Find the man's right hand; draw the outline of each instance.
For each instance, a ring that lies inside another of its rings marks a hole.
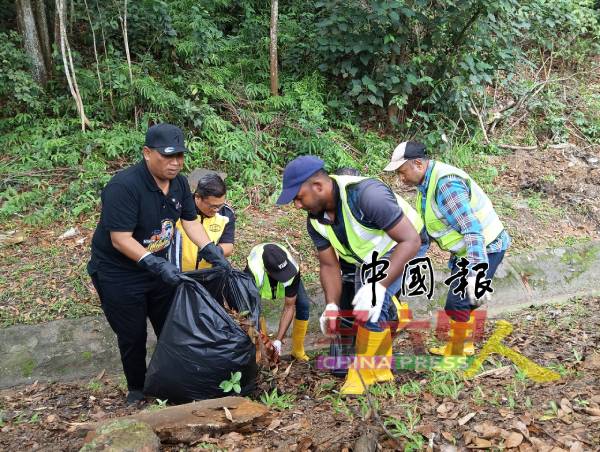
[[[328,335],[335,334],[335,323],[339,315],[339,309],[337,305],[333,303],[329,303],[326,307],[320,318],[320,329],[324,335]]]
[[[178,285],[187,279],[176,266],[166,260],[151,253],[144,255],[137,264],[143,268],[156,275],[160,276],[163,281],[168,284],[174,286]]]
[[[491,298],[490,294],[486,291],[483,296],[477,299],[476,294],[476,280],[477,280],[476,276],[468,276],[467,279],[467,285],[466,290],[467,296],[473,309],[480,307],[484,302],[490,302]]]

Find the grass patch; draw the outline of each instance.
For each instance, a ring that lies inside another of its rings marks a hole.
[[[288,409],[293,408],[293,403],[296,397],[292,394],[279,394],[277,388],[274,388],[271,394],[265,391],[260,398],[261,402],[270,408],[280,411]]]

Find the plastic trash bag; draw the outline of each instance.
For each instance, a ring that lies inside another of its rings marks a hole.
[[[240,313],[248,312],[247,318],[251,319],[256,329],[260,329],[259,321],[261,310],[261,299],[252,277],[244,272],[231,268],[213,267],[209,269],[187,272],[185,274],[196,281],[200,282],[220,305],[224,307],[224,300],[230,308]]]
[[[192,281],[181,284],[178,288],[147,371],[144,390],[145,394],[178,403],[221,397],[227,395],[219,386],[223,380],[230,380],[232,372],[241,371],[241,395],[247,395],[254,390],[257,371],[255,346],[249,337],[202,285]],[[187,275],[196,279],[194,272]]]

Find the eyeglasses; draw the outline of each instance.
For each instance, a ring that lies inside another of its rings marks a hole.
[[[219,210],[223,207],[224,207],[225,203],[220,203],[222,204],[211,204],[207,205],[208,208],[214,211],[218,211]]]
[[[215,204],[208,204],[201,196],[196,193],[195,192],[194,196],[196,199],[201,201],[207,209],[209,209],[213,211],[218,211],[222,208],[224,207],[225,203]]]

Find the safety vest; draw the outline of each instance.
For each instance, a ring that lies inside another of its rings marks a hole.
[[[467,250],[463,235],[451,226],[438,207],[436,199],[436,192],[438,183],[441,178],[451,175],[458,176],[466,182],[470,190],[470,206],[475,216],[480,222],[486,247],[505,229],[493,207],[489,198],[472,178],[463,171],[453,166],[432,160],[433,167],[431,173],[425,201],[425,212],[422,211],[422,194],[418,191],[416,202],[417,211],[424,221],[428,235],[434,239],[441,249],[448,251],[460,257],[466,256]]]
[[[277,282],[275,298],[273,298],[273,293],[269,278],[264,266],[263,255],[264,246],[270,243],[263,243],[254,247],[251,251],[247,259],[248,266],[254,277],[256,285],[259,291],[261,298],[266,299],[277,299],[285,297],[285,288],[289,286],[293,283],[295,276],[286,282]],[[271,243],[278,246],[284,250],[288,259],[296,269],[299,269],[298,265],[286,248],[276,243]]]
[[[349,247],[349,250],[338,239],[331,225],[322,224],[316,219],[311,218],[310,222],[317,232],[331,243],[340,258],[350,263],[356,264],[367,263],[371,261],[373,251],[377,251],[379,256],[383,256],[397,244],[384,230],[368,228],[360,223],[355,217],[348,204],[348,188],[368,178],[356,176],[343,176],[331,175],[339,187],[342,214]],[[423,221],[414,209],[399,195],[395,194],[397,204],[419,234],[423,228]]]
[[[198,263],[198,247],[192,242],[184,231],[180,219],[176,226],[181,235],[181,271],[192,271],[198,269],[203,269],[212,268],[211,264],[202,259]],[[204,227],[209,238],[213,243],[217,244],[226,226],[230,220],[227,216],[218,213],[214,216],[209,218],[205,218],[201,221],[198,219]]]

